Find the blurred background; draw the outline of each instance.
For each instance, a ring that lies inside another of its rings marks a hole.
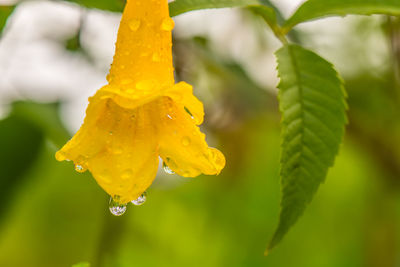
[[[274,51],[280,47],[262,20],[246,10],[232,9],[209,10],[192,12],[174,18],[176,23],[173,48],[177,80],[184,80],[195,86],[194,92],[205,104],[206,118],[202,128],[210,145],[217,147],[227,156],[227,166],[219,176],[206,176],[190,179],[164,173],[161,168],[154,183],[148,191],[148,201],[141,207],[130,206],[124,216],[114,218],[108,210],[109,197],[96,183],[89,173],[80,174],[75,172],[71,162],[56,162],[54,154],[78,129],[83,120],[88,98],[103,85],[112,59],[120,15],[112,2],[121,3],[116,0],[99,0],[93,3],[101,8],[112,6],[109,11],[90,9],[66,1],[26,1],[19,3],[6,22],[0,42],[0,266],[21,267],[71,266],[79,262],[87,262],[94,266],[316,266],[400,266],[400,19],[383,16],[332,18],[302,24],[296,28],[291,40],[316,51],[335,65],[345,81],[350,106],[347,133],[335,165],[304,215],[278,247],[267,258],[262,255],[278,221],[280,192],[279,183],[279,157],[280,135]],[[284,16],[288,17],[302,1],[294,0],[275,1]],[[7,0],[0,0],[0,9],[14,3]]]

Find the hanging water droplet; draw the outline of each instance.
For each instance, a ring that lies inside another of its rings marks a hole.
[[[175,24],[173,20],[169,17],[163,20],[161,25],[161,29],[165,31],[170,31],[174,28]]]
[[[147,192],[143,192],[136,200],[132,200],[131,203],[136,206],[138,206],[142,205],[146,202],[147,198]]]
[[[141,23],[140,20],[136,19],[132,19],[129,23],[129,28],[133,31],[137,31],[140,26]]]
[[[78,172],[82,173],[86,171],[86,170],[82,165],[76,164],[75,166],[75,170]]]
[[[163,169],[167,174],[171,174],[171,175],[176,173],[171,169],[170,168],[164,161],[163,163]]]
[[[110,212],[115,216],[119,216],[123,215],[126,211],[127,207],[127,204],[120,204],[119,201],[119,196],[115,196],[114,198],[110,197],[109,208]]]
[[[182,145],[184,146],[188,146],[189,145],[191,141],[189,137],[183,137],[181,143],[182,141]]]

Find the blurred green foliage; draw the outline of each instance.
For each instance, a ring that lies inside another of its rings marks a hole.
[[[16,6],[1,6],[0,4],[0,38],[2,33],[2,32],[5,25],[9,16],[13,11],[15,7]]]
[[[83,262],[75,264],[71,267],[90,267],[90,264],[86,262]]]
[[[17,186],[23,182],[27,171],[34,163],[38,155],[43,142],[44,136],[40,130],[32,122],[14,113],[7,118],[1,121],[0,122],[0,145],[1,149],[0,158],[0,177],[2,177],[0,181],[0,188],[7,188],[0,196],[0,201],[2,204],[0,207],[0,220],[13,198]]]
[[[107,211],[108,197],[96,184],[89,174],[77,174],[70,163],[57,163],[54,158],[55,148],[48,143],[43,143],[37,162],[25,175],[24,182],[14,194],[13,201],[7,203],[8,216],[3,219],[0,242],[0,266],[69,266],[84,259],[94,266],[265,266],[364,266],[366,249],[365,234],[373,230],[369,219],[372,215],[369,203],[375,201],[380,184],[376,177],[382,175],[367,156],[348,140],[328,180],[304,217],[282,245],[268,257],[262,256],[265,245],[277,222],[279,201],[279,177],[278,173],[279,133],[277,117],[265,114],[246,122],[239,130],[217,134],[228,157],[227,170],[218,177],[201,177],[194,179],[174,178],[174,186],[164,186],[161,176],[149,192],[148,203],[139,208],[131,206],[123,217],[114,217]],[[230,163],[229,157],[237,156],[240,150],[240,166]],[[400,198],[392,200],[400,212]],[[400,213],[396,212],[394,219],[399,222]],[[25,257],[18,257],[23,250]]]

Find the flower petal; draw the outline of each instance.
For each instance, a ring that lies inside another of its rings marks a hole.
[[[163,100],[162,115],[159,125],[159,152],[166,165],[179,175],[186,177],[195,177],[202,173],[209,175],[218,174],[225,165],[225,159],[222,153],[218,150],[213,148],[209,148],[205,140],[205,136],[195,124],[194,119],[170,98],[166,97]]]
[[[155,108],[152,103],[145,105],[133,110],[121,108],[110,99],[102,99],[97,93],[90,101],[84,123],[78,133],[55,155],[58,160],[69,159],[84,169],[89,169],[96,180],[105,191],[112,196],[119,195],[121,204],[135,199],[147,189],[155,178],[158,166],[158,148],[155,129],[151,122],[151,110]]]
[[[119,106],[130,109],[134,109],[163,96],[167,96],[171,98],[193,117],[196,125],[200,125],[203,121],[204,115],[204,110],[202,102],[197,99],[193,94],[193,89],[191,85],[185,82],[180,82],[172,86],[159,85],[155,80],[145,80],[133,89],[128,84],[123,87],[113,84],[107,85],[100,89],[98,94],[102,99],[109,98],[114,100]]]
[[[183,105],[185,110],[194,118],[196,125],[202,124],[204,116],[204,110],[202,102],[196,98],[193,94],[193,89],[191,85],[185,82],[179,82],[169,89],[169,90],[163,94],[170,97],[177,103]]]
[[[168,3],[166,0],[141,0],[139,1],[127,1],[122,17],[119,28],[116,46],[116,51],[108,78],[109,83],[113,83],[122,85],[130,83],[136,84],[142,81],[153,80],[170,85],[174,84],[172,57],[172,38],[171,31],[173,27],[164,27],[166,22],[170,22]]]

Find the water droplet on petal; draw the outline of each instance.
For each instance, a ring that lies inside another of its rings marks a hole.
[[[170,31],[174,28],[175,24],[173,20],[169,17],[163,20],[161,25],[161,29],[165,31]]]
[[[113,149],[113,153],[117,155],[124,153],[123,152],[123,151],[122,147],[117,147]]]
[[[114,198],[110,197],[109,208],[110,212],[115,216],[119,216],[123,215],[126,211],[127,207],[127,204],[120,204],[119,201],[119,196],[115,196]]]
[[[129,84],[133,82],[131,79],[124,79],[121,81],[121,85],[125,85]]]
[[[107,173],[103,173],[103,174],[98,176],[98,177],[102,182],[106,184],[110,184],[112,181],[110,175]]]
[[[159,53],[153,53],[152,58],[153,61],[155,62],[159,62],[161,59]]]
[[[143,81],[139,81],[136,85],[136,88],[139,90],[151,90],[155,85],[154,81],[150,80],[141,80]]]
[[[189,137],[183,137],[181,143],[182,141],[182,145],[184,146],[188,146],[189,145],[191,141]]]
[[[191,177],[191,173],[188,171],[183,171],[181,175],[181,176],[186,177]]]
[[[167,114],[167,117],[172,120],[173,118],[172,119],[171,115]]]
[[[141,23],[140,20],[136,19],[132,19],[129,23],[129,28],[133,31],[137,31],[140,26]]]
[[[107,74],[106,79],[109,83],[110,82],[113,80],[113,76],[110,75],[112,74]]]
[[[163,169],[167,174],[171,174],[171,175],[176,173],[171,169],[170,168],[164,161],[163,163]]]
[[[55,155],[56,159],[59,161],[67,160],[65,154],[65,153],[58,151]]]
[[[136,206],[139,206],[144,204],[146,202],[147,198],[147,192],[143,192],[136,200],[133,200],[130,202]]]
[[[133,171],[130,169],[128,169],[122,172],[124,173],[121,174],[121,178],[125,180],[131,178],[133,174]]]
[[[76,164],[75,166],[75,170],[78,172],[82,173],[86,171],[86,170],[82,165]]]

